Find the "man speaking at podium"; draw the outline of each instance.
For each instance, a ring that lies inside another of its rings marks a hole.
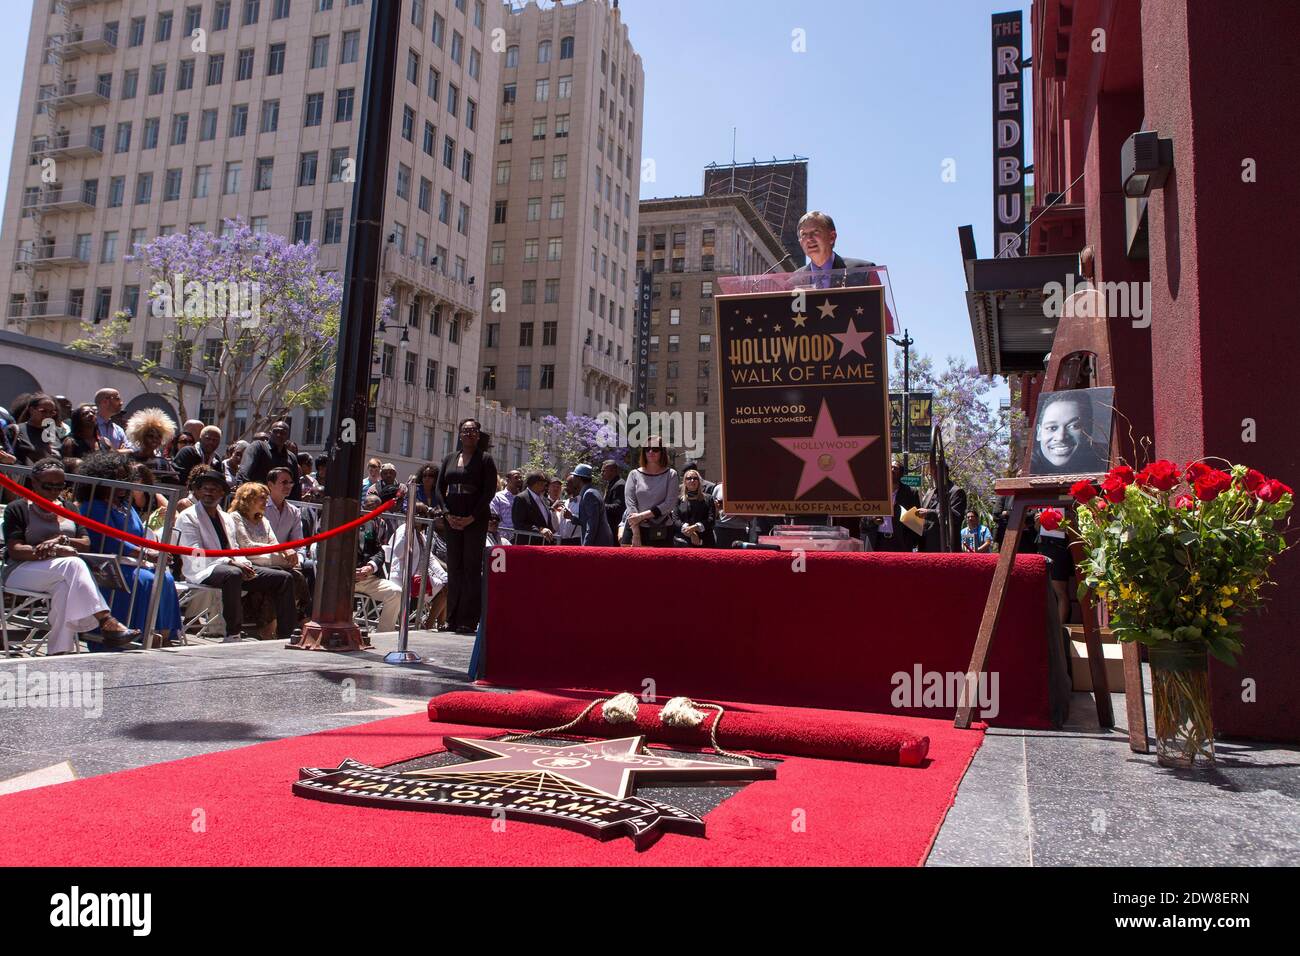
[[[837,235],[833,219],[823,212],[814,210],[802,216],[798,224],[798,237],[801,247],[809,260],[808,264],[796,271],[793,275],[799,280],[808,278],[814,288],[824,289],[842,285],[869,285],[870,275],[865,271],[874,266],[874,262],[858,259],[844,259],[833,251]],[[861,276],[833,275],[833,270],[860,270],[865,270]]]

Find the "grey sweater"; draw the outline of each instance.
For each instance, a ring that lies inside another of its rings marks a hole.
[[[672,515],[679,498],[679,479],[676,470],[669,469],[658,475],[648,475],[638,467],[628,474],[625,484],[626,517],[642,511],[657,509],[658,514],[648,522],[653,525],[667,525],[672,523]]]

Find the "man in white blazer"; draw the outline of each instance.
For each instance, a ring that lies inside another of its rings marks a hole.
[[[268,592],[276,608],[277,637],[291,639],[297,616],[295,607],[292,577],[287,570],[253,565],[246,557],[183,556],[182,564],[184,577],[190,583],[220,590],[226,642],[237,641],[242,637],[242,592]],[[218,506],[230,489],[223,473],[207,468],[195,468],[191,474],[189,486],[196,505],[181,513],[175,520],[177,544],[209,551],[231,549],[235,540],[234,518]]]

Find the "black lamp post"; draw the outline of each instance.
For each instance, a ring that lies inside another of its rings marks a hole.
[[[334,528],[356,517],[359,510],[359,484],[365,458],[369,386],[384,238],[383,223],[398,46],[402,12],[401,0],[372,3],[349,232],[344,271],[337,361],[333,395],[332,447],[326,476],[324,526]],[[355,529],[321,542],[314,605],[314,619],[304,625],[301,648],[346,651],[363,649],[362,636],[352,617],[357,534]]]

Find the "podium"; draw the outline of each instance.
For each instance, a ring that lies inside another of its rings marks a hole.
[[[810,522],[829,516],[888,516],[892,511],[887,334],[893,323],[887,267],[874,265],[822,272],[806,269],[789,273],[720,277],[714,303],[721,386],[718,394],[721,440],[723,510],[732,515],[792,515]]]

